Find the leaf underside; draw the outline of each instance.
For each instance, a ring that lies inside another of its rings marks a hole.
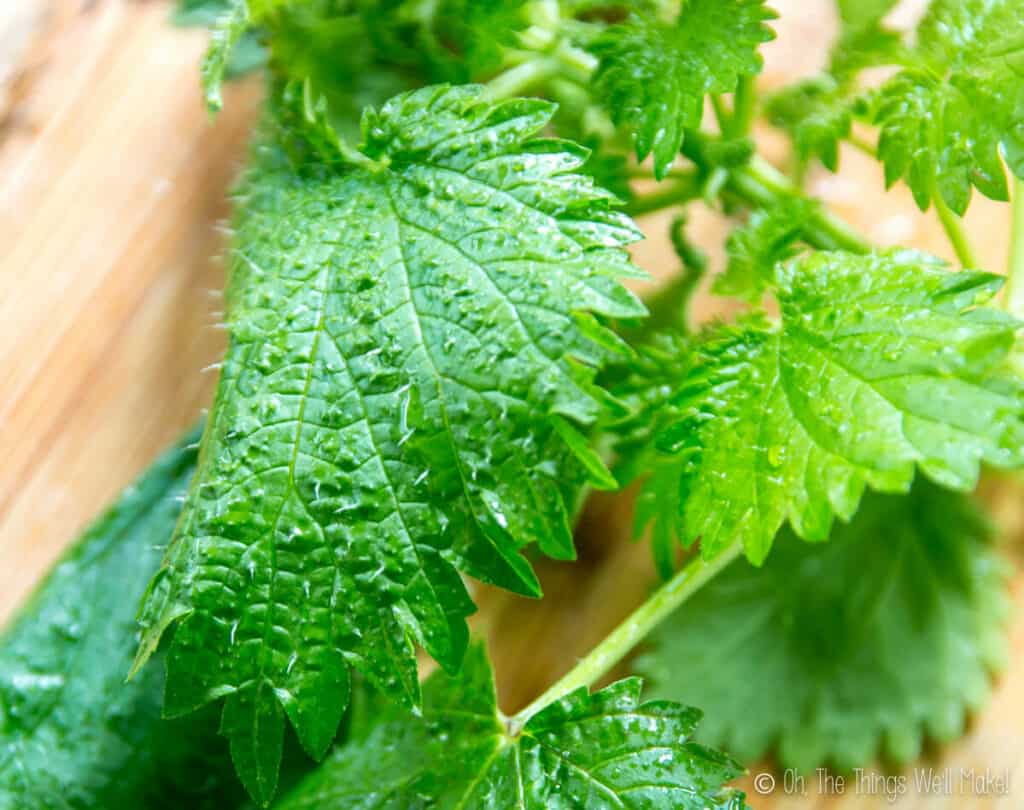
[[[746,762],[775,751],[783,766],[808,771],[828,765],[844,770],[865,766],[879,756],[900,764],[919,756],[925,738],[948,742],[963,733],[966,713],[980,708],[989,695],[991,673],[1004,662],[1007,650],[1004,622],[1008,614],[1007,564],[990,546],[987,527],[970,499],[919,481],[908,496],[870,495],[850,524],[839,524],[826,544],[809,546],[784,529],[763,569],[754,568],[741,559],[730,566],[651,636],[652,649],[635,664],[657,697],[700,702],[708,714],[698,736],[710,745],[723,746]],[[754,673],[724,662],[756,661]]]
[[[348,810],[400,809],[431,806],[443,810],[485,810],[516,807],[524,810],[601,809],[743,810],[743,794],[722,785],[742,772],[729,758],[690,741],[701,712],[666,701],[640,703],[640,679],[625,679],[591,695],[581,689],[536,713],[516,736],[510,736],[497,708],[492,674],[482,645],[472,647],[457,678],[438,672],[425,684],[424,717],[416,718],[394,706],[373,708],[366,723],[318,769],[275,806],[280,810],[344,807]]]
[[[659,436],[660,446],[668,452],[647,485],[646,498],[659,502],[679,501],[678,532],[686,542],[700,537],[702,552],[710,558],[735,541],[743,542],[749,560],[760,564],[784,520],[805,540],[826,538],[835,516],[851,518],[866,486],[886,492],[907,492],[917,466],[941,485],[964,491],[974,487],[981,461],[1003,468],[1020,464],[1024,437],[1021,384],[1004,367],[1018,323],[1003,312],[981,306],[1000,286],[1000,277],[974,272],[950,273],[935,260],[911,251],[865,256],[819,252],[777,267],[775,284],[782,317],[777,327],[756,319],[713,330],[696,350],[695,361],[672,404],[681,416]]]
[[[420,644],[448,670],[457,670],[467,643],[465,617],[473,609],[458,571],[527,594],[539,594],[537,581],[520,548],[531,542],[558,559],[574,556],[566,503],[596,459],[577,460],[564,438],[599,414],[601,397],[591,380],[613,341],[596,316],[636,317],[645,311],[617,278],[637,274],[622,246],[637,236],[631,221],[610,209],[612,197],[575,172],[587,152],[561,141],[531,140],[552,115],[552,105],[536,99],[487,104],[476,88],[431,87],[397,97],[363,120],[365,166],[291,166],[273,143],[262,143],[239,191],[234,252],[227,296],[230,343],[195,478],[175,538],[143,606],[140,665],[169,625],[179,622],[168,655],[167,713],[175,716],[227,695],[223,724],[244,783],[260,802],[272,796],[285,714],[311,756],[324,755],[347,702],[350,664],[385,692],[413,705],[420,701],[414,646]]]

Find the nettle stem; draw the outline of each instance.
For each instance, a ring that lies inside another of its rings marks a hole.
[[[660,210],[675,204],[687,202],[697,198],[701,195],[702,189],[700,179],[696,172],[690,172],[683,174],[675,174],[666,179],[657,190],[646,195],[639,196],[627,206],[626,211],[632,217],[637,217]]]
[[[545,54],[534,57],[499,74],[493,79],[487,83],[487,93],[494,100],[508,99],[525,93],[528,89],[553,77],[559,73],[560,64],[558,60]]]
[[[738,541],[708,562],[696,556],[622,622],[569,672],[529,705],[508,720],[509,733],[514,736],[531,717],[548,705],[582,687],[590,687],[610,671],[661,622],[669,616],[704,585],[741,554],[742,546]]]
[[[748,205],[769,208],[785,197],[806,196],[788,177],[759,155],[754,155],[746,165],[732,171],[726,190]],[[814,212],[802,236],[811,246],[823,250],[844,250],[856,253],[869,253],[874,248],[870,241],[842,219],[823,206]]]
[[[753,124],[756,108],[756,88],[752,77],[747,76],[740,79],[734,96],[733,113],[731,123],[731,136],[736,137],[743,137],[749,135]]]
[[[937,201],[936,207],[943,227],[961,265],[965,268],[977,268],[978,264],[966,233],[963,227],[962,220],[946,206],[944,202]]]
[[[958,260],[963,268],[975,268],[979,266],[964,227],[962,219],[949,208],[936,187],[933,192],[933,199],[937,214],[950,243],[954,250]]]
[[[1005,295],[1005,309],[1017,318],[1024,318],[1024,181],[1015,177],[1012,189],[1012,211],[1010,255],[1007,273],[1007,281]]]

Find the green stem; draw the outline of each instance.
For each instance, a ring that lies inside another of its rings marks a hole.
[[[876,147],[863,138],[852,132],[847,139],[850,144],[863,153],[873,158],[877,158]]]
[[[510,98],[521,94],[531,87],[554,76],[558,73],[560,63],[554,58],[547,56],[538,56],[501,73],[487,83],[487,93],[490,98],[497,100]]]
[[[723,98],[719,95],[710,95],[711,103],[720,132],[724,135],[728,134],[731,122],[731,115],[724,102]]]
[[[936,210],[943,227],[961,265],[965,268],[975,268],[979,266],[976,259],[963,225],[962,219],[951,210],[942,198],[936,187],[933,191],[933,199]]]
[[[792,181],[760,156],[755,155],[747,165],[731,172],[728,191],[748,205],[770,208],[786,197],[806,196]],[[815,210],[803,232],[803,239],[813,247],[824,250],[844,250],[857,253],[869,253],[873,248],[869,240],[836,215],[823,207]]]
[[[632,613],[568,673],[528,706],[511,718],[509,724],[511,733],[517,732],[534,715],[548,705],[582,687],[590,687],[613,668],[662,621],[668,617],[705,584],[742,553],[741,542],[736,542],[708,562],[699,556],[694,558]]]
[[[1012,189],[1012,212],[1010,256],[1007,273],[1007,282],[1005,296],[1005,308],[1015,317],[1024,318],[1024,181],[1015,177]]]
[[[750,133],[754,117],[756,102],[756,91],[754,82],[752,77],[746,76],[739,80],[734,97],[734,109],[731,124],[731,137],[745,137]]]
[[[649,194],[636,198],[627,206],[626,211],[630,216],[635,217],[654,212],[678,203],[686,202],[701,196],[701,184],[696,173],[672,175],[673,181],[665,187]]]

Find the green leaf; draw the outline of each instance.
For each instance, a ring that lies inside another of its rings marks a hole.
[[[653,153],[655,177],[662,179],[671,166],[683,143],[685,130],[699,127],[706,95],[732,92],[740,78],[758,73],[763,65],[757,47],[775,35],[765,23],[776,15],[760,0],[687,0],[674,25],[648,15],[635,15],[625,24],[613,26],[589,46],[601,62],[595,77],[596,89],[616,124],[633,131],[638,160]]]
[[[247,30],[233,43],[225,57],[226,61],[223,66],[223,73],[219,75],[216,81],[220,83],[225,79],[237,78],[262,67],[267,62],[267,53],[260,40],[259,31]],[[226,12],[231,10],[232,0],[180,0],[172,15],[172,22],[176,25],[184,27],[197,26],[214,27]],[[219,100],[219,90],[215,96]]]
[[[912,67],[899,72],[882,86],[869,105],[870,118],[880,127],[878,153],[885,165],[887,185],[903,177],[923,211],[938,194],[955,213],[962,215],[968,206],[972,186],[991,199],[1008,200],[1008,190],[1000,153],[1001,146],[1009,144],[1019,132],[1024,99],[1020,76],[1024,66],[1024,5],[1018,0],[935,0],[920,26]]]
[[[552,419],[552,425],[556,433],[576,455],[578,459],[587,472],[589,483],[598,490],[613,490],[618,488],[618,484],[601,457],[591,445],[589,439],[566,420],[557,416]]]
[[[793,257],[797,243],[814,210],[813,203],[801,198],[788,198],[773,207],[756,211],[746,224],[733,230],[726,243],[727,263],[725,272],[716,279],[713,288],[717,294],[738,297],[754,303],[759,303],[766,289],[773,285],[777,263]]]
[[[212,24],[211,33],[211,41],[200,68],[200,76],[207,108],[212,112],[218,112],[223,106],[221,88],[233,58],[234,50],[249,32],[253,24],[253,20],[247,0],[232,0]]]
[[[658,698],[696,700],[709,712],[698,737],[709,745],[724,746],[747,762],[775,751],[782,765],[808,771],[827,765],[849,771],[881,757],[898,764],[919,757],[925,737],[946,743],[963,733],[967,713],[978,710],[988,699],[991,673],[1003,664],[1008,649],[1004,625],[1010,605],[1007,591],[1007,562],[990,546],[986,523],[970,500],[920,481],[908,496],[870,495],[850,524],[837,524],[827,544],[807,546],[785,529],[762,570],[739,560],[708,584],[651,637],[653,648],[635,664]],[[756,661],[756,675],[741,667],[722,665],[729,661]]]
[[[980,306],[1002,285],[999,277],[978,272],[949,273],[940,262],[909,250],[868,256],[825,252],[812,254],[775,270],[781,322],[775,326],[756,320],[713,330],[698,349],[694,364],[673,403],[684,415],[660,437],[662,447],[677,454],[680,534],[688,541],[700,537],[703,554],[710,558],[735,541],[742,542],[751,561],[762,562],[777,531],[786,519],[807,540],[826,538],[835,514],[847,520],[856,509],[865,486],[892,492],[908,490],[918,465],[932,480],[961,491],[974,487],[981,461],[1000,467],[1020,465],[1024,446],[1024,392],[1016,378],[1002,370],[1019,324],[1004,312]]]
[[[586,158],[585,151],[561,141],[529,140],[550,120],[552,105],[541,100],[483,101],[478,88],[431,87],[397,97],[364,117],[365,139],[355,165],[292,167],[273,143],[262,143],[239,191],[227,312],[230,340],[215,405],[203,439],[202,458],[177,533],[140,613],[144,631],[137,667],[171,624],[178,624],[169,652],[166,712],[175,716],[227,695],[224,723],[244,777],[258,799],[269,795],[283,709],[310,755],[322,757],[347,701],[348,665],[359,668],[383,691],[413,706],[420,701],[415,649],[419,643],[449,671],[458,670],[467,641],[465,618],[473,609],[458,571],[529,595],[540,593],[535,574],[519,550],[531,541],[559,559],[574,555],[565,502],[583,482],[583,466],[552,426],[554,415],[585,425],[602,412],[591,378],[609,351],[591,339],[602,329],[595,320],[584,332],[578,313],[636,318],[644,309],[616,277],[637,274],[622,246],[637,236],[632,222],[610,208],[611,197],[574,172]]]
[[[275,806],[281,810],[334,807],[362,810],[429,806],[444,810],[467,810],[516,807],[526,810],[556,810],[560,808],[671,808],[675,810],[742,810],[743,794],[722,785],[742,772],[729,758],[690,741],[701,712],[670,702],[639,702],[640,679],[625,679],[591,695],[581,688],[534,715],[516,732],[497,708],[492,674],[482,646],[474,645],[458,677],[435,673],[425,685],[424,717],[417,718],[388,705],[374,711],[363,733],[335,752],[328,761]]]
[[[0,807],[11,810],[150,808],[219,810],[239,802],[244,795],[232,772],[226,748],[216,734],[216,716],[206,712],[186,719],[166,721],[159,716],[164,683],[162,667],[152,667],[127,686],[124,681],[136,644],[135,607],[147,579],[159,565],[163,545],[169,540],[195,463],[194,434],[155,463],[71,548],[0,638]]]
[[[816,156],[831,172],[838,169],[839,143],[851,134],[853,103],[847,88],[838,84],[832,76],[824,75],[790,85],[769,97],[766,106],[766,114],[772,123],[786,132],[791,138],[798,157],[803,164]]]

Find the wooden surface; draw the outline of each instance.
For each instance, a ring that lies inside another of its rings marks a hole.
[[[225,247],[218,225],[228,213],[224,195],[239,165],[260,92],[257,81],[233,85],[224,111],[212,124],[201,107],[195,74],[204,34],[171,29],[164,3],[122,0],[3,0],[0,5],[0,435],[0,623],[16,607],[79,530],[209,403],[216,374],[202,371],[216,361],[224,340],[217,326],[222,271],[214,257]],[[629,543],[628,498],[601,496],[587,510],[580,533],[581,559],[576,565],[541,563],[546,599],[535,603],[488,591],[482,592],[480,626],[492,639],[504,707],[511,711],[550,683],[644,597],[652,577],[646,547]],[[877,791],[817,791],[815,779],[806,781],[807,797],[785,796],[782,786],[762,797],[751,787],[757,766],[743,784],[754,807],[796,810],[815,808],[1024,809],[1024,579],[1017,577],[1011,665],[998,682],[991,704],[960,743],[930,754],[926,767],[1008,772],[1009,795],[904,796],[892,802]],[[880,243],[906,243],[951,256],[933,218],[919,214],[903,189],[884,194],[878,168],[860,154],[848,151],[839,177],[815,172],[808,185]],[[824,59],[822,43],[835,28],[827,0],[788,0],[774,4],[783,14],[779,39],[768,47],[764,85],[774,86],[814,70]],[[1006,258],[1006,207],[977,200],[968,218],[986,268],[999,269]],[[1017,492],[997,485],[989,490],[1008,531],[1010,551],[1020,563],[1019,511]],[[666,244],[656,237],[636,250],[641,264],[652,269],[666,266]],[[694,236],[718,246],[724,223],[709,213],[695,218]],[[781,160],[785,146],[775,133],[764,132],[767,152]],[[647,223],[659,235],[664,217]],[[899,11],[908,20],[915,3]]]

